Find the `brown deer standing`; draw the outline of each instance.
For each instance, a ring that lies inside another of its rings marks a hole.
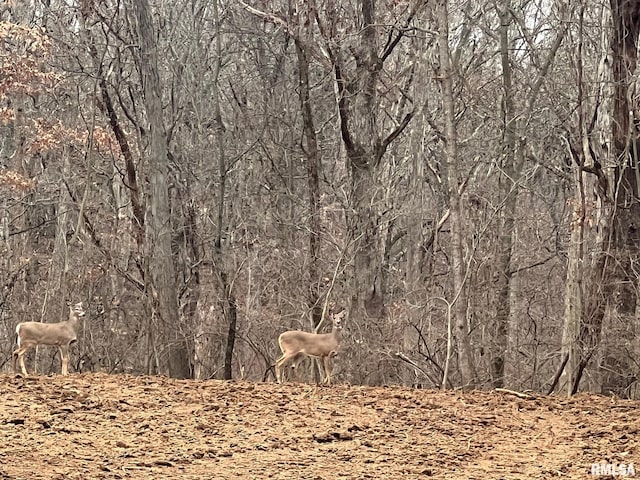
[[[13,353],[13,368],[16,372],[16,364],[19,362],[22,374],[28,376],[24,361],[24,356],[31,348],[41,345],[57,346],[60,352],[62,365],[61,370],[62,375],[68,375],[69,351],[69,345],[73,342],[77,340],[77,331],[80,318],[85,315],[81,301],[70,308],[68,320],[57,323],[27,322],[20,323],[16,326],[17,342],[17,348]]]
[[[343,325],[342,324],[343,319],[346,315],[346,309],[341,312],[332,315],[332,319],[333,327],[331,333],[320,334],[301,331],[288,331],[281,334],[278,339],[279,345],[283,355],[276,361],[275,366],[276,378],[278,383],[282,383],[282,370],[283,366],[290,362],[293,369],[295,369],[297,364],[304,358],[308,356],[322,359],[325,373],[324,383],[331,384],[331,375],[333,367],[332,362],[332,358],[337,354],[340,344]]]

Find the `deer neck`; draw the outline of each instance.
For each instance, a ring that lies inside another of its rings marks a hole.
[[[331,333],[337,345],[340,342],[342,333],[342,328],[337,328],[334,326]]]
[[[77,327],[79,322],[79,318],[76,313],[72,310],[71,310],[67,321],[70,326],[75,330],[77,330]]]

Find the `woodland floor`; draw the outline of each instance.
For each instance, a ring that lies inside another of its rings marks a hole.
[[[504,479],[591,478],[591,464],[597,462],[633,464],[640,471],[640,403],[584,394],[573,398],[536,396],[526,400],[507,393],[415,390],[395,387],[381,388],[346,386],[318,387],[314,385],[208,381],[181,381],[158,377],[139,377],[99,374],[73,374],[67,377],[20,377],[0,374],[0,479],[241,479],[386,479],[411,478],[458,479]]]

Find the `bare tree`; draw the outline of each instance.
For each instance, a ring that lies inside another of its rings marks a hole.
[[[309,226],[308,243],[309,247],[308,284],[308,305],[311,312],[312,322],[314,328],[318,326],[322,318],[322,310],[320,292],[319,264],[321,223],[320,218],[320,187],[319,182],[321,167],[321,153],[319,149],[311,100],[310,69],[311,54],[310,50],[313,45],[311,40],[312,30],[309,26],[313,24],[312,18],[315,14],[315,1],[309,1],[306,10],[299,11],[298,26],[298,33],[295,38],[298,72],[299,91],[303,137],[301,141],[301,147],[306,159],[308,188]]]
[[[495,279],[496,298],[494,323],[492,330],[494,340],[491,363],[491,374],[493,386],[502,387],[505,381],[505,358],[508,350],[509,322],[511,314],[511,281],[516,267],[512,264],[516,223],[518,193],[521,187],[522,178],[528,146],[526,141],[534,116],[534,112],[541,89],[567,31],[566,23],[561,26],[551,42],[548,53],[544,56],[531,52],[540,63],[536,67],[536,74],[532,77],[522,107],[517,107],[518,103],[517,92],[514,86],[513,74],[512,42],[510,30],[515,14],[510,0],[505,0],[497,7],[500,24],[499,36],[500,54],[500,63],[502,71],[502,135],[503,141],[500,147],[500,191],[502,207],[497,227],[496,244],[497,256],[496,261],[497,271]],[[524,19],[515,18],[519,29],[523,30],[527,28]],[[525,38],[530,38],[530,34],[525,30],[524,34]],[[530,42],[528,47],[533,48]]]
[[[353,213],[348,219],[350,233],[355,243],[353,279],[353,296],[352,317],[367,317],[379,318],[383,316],[386,290],[382,268],[384,252],[381,242],[382,238],[379,228],[380,212],[376,211],[380,202],[380,194],[376,178],[389,145],[400,136],[413,117],[414,111],[410,110],[386,132],[383,127],[386,123],[381,120],[381,101],[379,95],[380,79],[385,63],[396,49],[416,14],[424,6],[421,0],[412,2],[406,16],[390,29],[384,48],[379,50],[380,36],[376,3],[372,0],[362,0],[357,5],[359,22],[355,45],[350,49],[352,57],[348,62],[346,52],[335,52],[329,45],[327,49],[333,63],[338,94],[338,108],[340,123],[340,132],[350,167],[351,183],[350,199]],[[347,67],[351,64],[356,65],[351,70]]]
[[[468,305],[466,290],[467,267],[463,252],[462,194],[466,185],[458,157],[458,138],[455,120],[456,113],[453,89],[455,72],[449,43],[449,25],[448,0],[440,0],[435,7],[435,17],[438,29],[438,46],[439,62],[438,77],[441,86],[444,117],[445,154],[443,159],[449,210],[449,220],[451,235],[451,246],[453,286],[454,296],[452,311],[456,347],[462,386],[471,387],[476,383],[476,373],[469,332]]]
[[[180,328],[180,319],[178,311],[176,276],[172,250],[171,211],[169,203],[169,165],[166,133],[164,127],[157,50],[152,19],[147,0],[134,0],[137,32],[140,45],[140,68],[144,95],[144,104],[149,127],[150,183],[150,199],[147,215],[147,253],[151,278],[151,295],[154,314],[158,315],[167,346],[167,364],[169,375],[178,378],[190,378],[190,370],[185,340]]]

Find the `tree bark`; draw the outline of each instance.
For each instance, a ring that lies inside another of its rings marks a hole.
[[[149,125],[150,171],[150,203],[147,213],[147,251],[154,301],[158,306],[158,313],[167,344],[167,366],[169,376],[177,378],[190,378],[190,369],[186,343],[181,331],[177,300],[177,284],[172,249],[172,233],[169,196],[169,164],[166,134],[163,121],[160,80],[158,70],[158,56],[150,10],[147,0],[135,0],[138,38],[140,45],[140,69],[143,86],[145,108]]]
[[[212,82],[215,129],[215,135],[217,147],[218,165],[218,196],[217,229],[213,255],[221,296],[222,311],[227,328],[227,335],[224,359],[223,378],[229,380],[233,378],[233,358],[237,331],[237,304],[232,285],[229,281],[229,275],[223,249],[227,222],[225,214],[226,206],[225,200],[227,180],[227,165],[224,138],[225,129],[222,118],[222,113],[220,105],[219,77],[223,52],[221,40],[222,36],[220,25],[218,0],[213,1],[213,13],[217,31],[216,38],[216,59],[214,69],[214,78]]]
[[[512,17],[510,0],[506,0],[499,6],[500,24],[500,44],[503,98],[501,102],[504,120],[503,131],[502,158],[500,186],[501,196],[504,200],[497,230],[495,286],[496,295],[494,320],[491,330],[493,334],[491,353],[491,379],[494,388],[504,387],[505,363],[507,351],[508,329],[510,314],[511,266],[517,195],[517,184],[522,164],[516,165],[516,127],[518,114],[515,110],[511,63],[509,51],[509,29]]]
[[[457,131],[455,121],[455,108],[453,88],[453,77],[454,73],[449,45],[448,12],[448,0],[440,0],[436,7],[436,19],[438,24],[439,66],[438,78],[440,82],[444,114],[445,127],[444,131],[445,139],[445,164],[448,199],[450,211],[451,250],[454,299],[452,310],[453,322],[461,384],[465,388],[474,386],[476,382],[476,376],[473,352],[470,339],[469,326],[467,315],[468,301],[466,290],[466,265],[464,261],[462,211],[462,181],[459,174],[457,143]]]
[[[502,205],[497,230],[495,288],[495,312],[492,325],[493,341],[491,352],[491,369],[492,384],[496,389],[505,385],[505,365],[508,357],[509,341],[509,321],[511,314],[511,295],[513,271],[512,264],[517,211],[517,202],[522,173],[525,163],[525,154],[528,125],[533,115],[537,97],[566,33],[566,28],[559,29],[536,77],[532,78],[530,91],[526,101],[526,109],[516,107],[516,92],[513,85],[513,73],[509,32],[514,13],[512,9],[511,0],[502,0],[498,6],[500,22],[499,36],[502,76],[502,114],[504,121],[502,126],[503,138],[500,154],[500,190]]]
[[[578,189],[578,194],[574,196],[572,203],[572,210],[570,228],[570,240],[568,250],[568,258],[565,288],[565,307],[562,336],[561,358],[568,359],[564,362],[564,373],[560,375],[561,380],[560,389],[566,389],[566,393],[570,395],[573,387],[576,382],[576,377],[581,356],[581,350],[578,342],[584,310],[583,262],[584,250],[584,205],[582,171],[577,168],[575,173],[576,179],[574,184]]]
[[[389,145],[402,133],[413,117],[413,112],[407,113],[396,128],[383,138],[378,122],[379,101],[377,91],[380,73],[386,60],[404,34],[402,30],[386,46],[383,54],[378,54],[375,0],[361,0],[360,5],[360,19],[358,43],[352,50],[357,66],[353,78],[345,78],[342,61],[336,55],[332,55],[338,93],[338,108],[341,136],[346,152],[351,178],[351,200],[352,212],[348,218],[349,233],[354,243],[354,261],[351,317],[356,318],[362,317],[381,318],[386,314],[384,308],[386,288],[381,272],[384,258],[379,229],[380,215],[378,211],[381,195],[376,183],[379,167]],[[411,6],[408,23],[422,3],[418,2]]]
[[[309,261],[307,272],[308,280],[308,293],[307,304],[311,312],[312,324],[314,329],[318,326],[322,318],[322,307],[320,303],[319,260],[320,220],[319,216],[320,200],[319,175],[321,164],[311,104],[311,91],[309,83],[309,59],[303,42],[297,37],[295,41],[298,61],[299,93],[303,126],[303,137],[301,144],[306,159],[307,171],[309,222],[308,251]]]
[[[613,175],[608,180],[599,163],[594,165],[595,189],[601,198],[602,218],[611,220],[605,225],[607,234],[598,267],[602,272],[602,285],[596,285],[591,297],[593,305],[585,322],[583,334],[588,345],[600,341],[607,302],[615,312],[611,317],[622,319],[622,324],[630,325],[639,321],[636,316],[638,279],[636,266],[640,260],[640,147],[639,117],[640,103],[637,99],[637,55],[640,31],[640,2],[636,0],[611,0],[612,36],[611,40],[613,88],[613,114],[611,128],[614,162]],[[622,353],[617,343],[606,341],[603,353],[603,371],[601,387],[603,393],[624,395],[634,366],[628,356]],[[608,185],[613,186],[613,209],[607,195]],[[627,331],[633,331],[634,327],[627,327]]]
[[[379,72],[382,65],[378,57],[374,22],[375,18],[375,0],[363,0],[360,5],[361,23],[357,57],[362,66],[356,74],[355,82],[358,87],[358,94],[351,103],[345,90],[340,98],[341,130],[351,174],[351,198],[353,209],[349,224],[351,235],[355,243],[353,285],[353,295],[354,305],[357,313],[354,317],[365,315],[374,318],[381,318],[384,314],[384,292],[382,288],[380,270],[382,261],[377,224],[375,174],[384,152],[376,148],[380,143],[380,136],[377,130],[376,107],[376,90]]]

